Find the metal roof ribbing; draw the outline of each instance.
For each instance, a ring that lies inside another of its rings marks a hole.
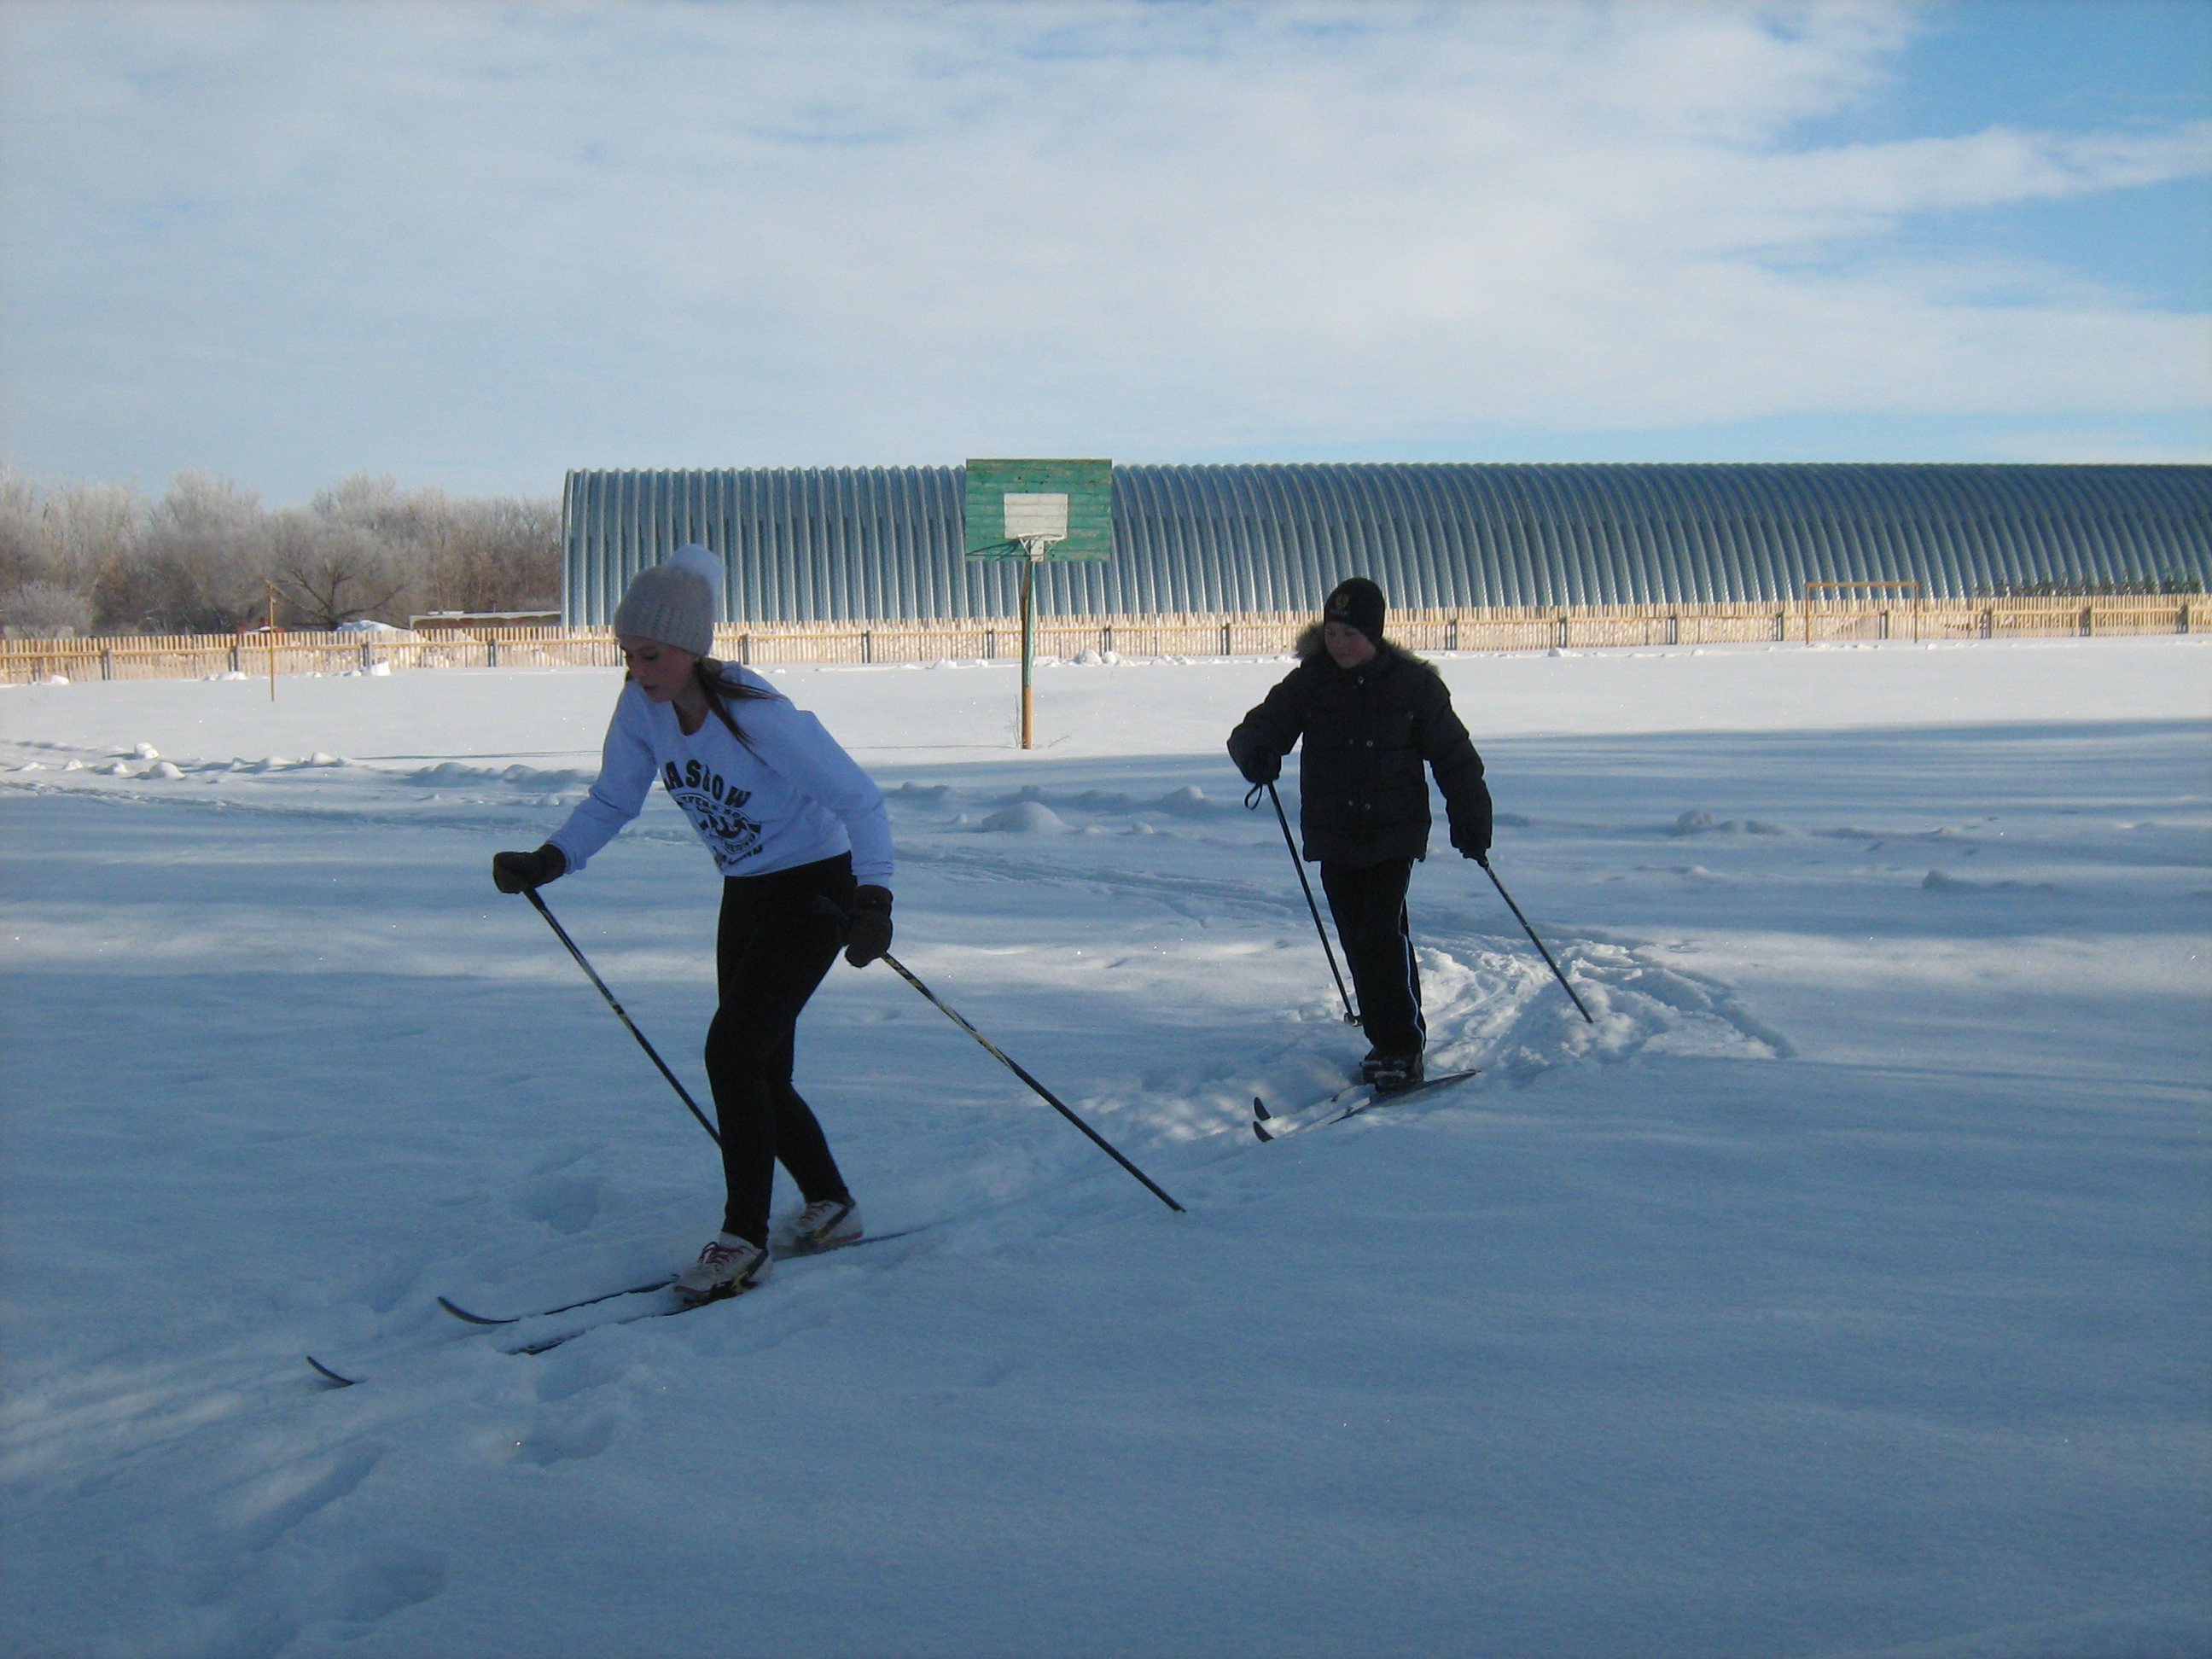
[[[1931,598],[2042,581],[2212,580],[2212,466],[1780,464],[1300,464],[1267,465],[1124,465],[1115,468],[1115,556],[1108,563],[1050,563],[1038,573],[1039,605],[1049,614],[1312,611],[1345,575],[1372,576],[1397,608],[1777,600],[1802,595],[1806,581],[1918,581]],[[727,561],[724,619],[791,622],[1005,617],[1018,606],[1016,567],[963,558],[962,468],[571,471],[565,489],[564,617],[572,623],[606,623],[630,577],[686,541],[703,542]]]

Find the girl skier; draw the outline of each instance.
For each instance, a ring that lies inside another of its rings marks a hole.
[[[690,1304],[738,1294],[769,1272],[769,1218],[775,1163],[782,1161],[805,1200],[792,1241],[806,1249],[851,1243],[862,1236],[861,1218],[815,1116],[792,1085],[796,1020],[843,943],[848,963],[859,968],[884,954],[891,941],[892,842],[882,793],[811,714],[801,711],[752,672],[709,657],[721,560],[708,549],[689,544],[632,580],[614,623],[628,672],[605,740],[600,774],[588,796],[539,849],[495,854],[492,877],[501,892],[521,892],[580,869],[638,812],[656,779],[685,812],[725,878],[717,936],[718,1006],[704,1054],[719,1122],[726,1193],[722,1230],[674,1285]]]

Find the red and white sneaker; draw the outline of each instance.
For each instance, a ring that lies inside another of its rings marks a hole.
[[[864,1237],[864,1229],[856,1203],[849,1199],[821,1200],[807,1205],[793,1224],[788,1248],[797,1253],[810,1253],[854,1243]]]
[[[672,1283],[678,1297],[690,1305],[738,1295],[759,1283],[769,1273],[770,1259],[764,1250],[747,1241],[725,1233],[704,1247],[692,1266]]]

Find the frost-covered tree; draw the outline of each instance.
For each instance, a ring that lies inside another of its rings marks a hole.
[[[306,507],[270,513],[253,493],[204,471],[180,472],[158,501],[149,503],[131,483],[42,484],[0,460],[0,592],[21,617],[0,622],[20,633],[38,625],[106,632],[210,633],[258,623],[266,615],[271,584],[280,593],[279,622],[319,629],[361,617],[403,623],[414,610],[514,611],[549,606],[558,589],[559,508],[548,500],[450,498],[441,489],[402,489],[392,478],[358,472],[316,494]],[[62,592],[77,595],[82,606],[64,604]]]
[[[264,602],[270,552],[267,524],[257,495],[203,471],[181,472],[150,513],[140,557],[103,572],[93,592],[102,628],[163,633],[222,633],[252,619]]]
[[[0,625],[9,637],[49,639],[71,637],[88,631],[94,620],[94,607],[86,595],[50,581],[34,580],[23,583],[0,595]]]
[[[327,631],[387,607],[409,585],[404,556],[363,526],[309,511],[281,513],[272,520],[272,575],[299,627]]]
[[[140,556],[146,520],[146,503],[129,484],[71,482],[55,488],[43,488],[15,469],[0,464],[0,592],[10,592],[33,586],[47,586],[74,592],[88,600],[103,575],[127,566]]]
[[[556,608],[559,587],[561,521],[558,508],[553,502],[507,497],[452,502],[442,542],[424,571],[426,609],[492,612]]]

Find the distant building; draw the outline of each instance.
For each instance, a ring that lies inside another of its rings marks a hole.
[[[1917,583],[1928,599],[2040,591],[2202,590],[2212,575],[2212,466],[2098,465],[1297,464],[1114,468],[1115,556],[1107,563],[1046,565],[1038,574],[1040,608],[1055,615],[1311,611],[1344,575],[1373,576],[1399,609],[1799,599],[1813,584]],[[686,542],[702,542],[726,560],[723,621],[813,622],[1007,616],[1016,608],[1014,567],[963,559],[960,467],[569,472],[564,497],[563,619],[573,625],[607,623],[631,574]]]

